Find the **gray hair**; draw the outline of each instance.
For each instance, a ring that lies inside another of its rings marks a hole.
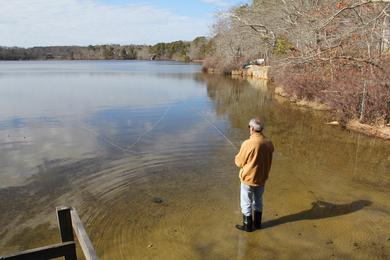
[[[255,130],[253,131],[260,132],[262,131],[264,126],[263,125],[260,121],[260,120],[256,118],[252,118],[249,122],[249,126]]]

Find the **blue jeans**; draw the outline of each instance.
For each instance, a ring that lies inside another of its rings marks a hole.
[[[241,183],[240,201],[241,209],[243,215],[248,216],[252,215],[252,207],[255,211],[259,211],[262,212],[263,206],[262,198],[264,191],[264,185],[262,186],[250,186],[243,183]]]

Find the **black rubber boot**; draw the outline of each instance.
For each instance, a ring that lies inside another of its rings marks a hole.
[[[247,216],[243,215],[243,225],[236,225],[236,228],[240,230],[248,232],[252,232],[253,230],[253,223],[252,216]]]
[[[261,229],[262,213],[263,212],[255,211],[254,212],[254,228],[257,229]]]

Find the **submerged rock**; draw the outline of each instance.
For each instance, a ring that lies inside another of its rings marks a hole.
[[[159,204],[163,202],[162,198],[158,197],[154,197],[153,200],[153,202]]]

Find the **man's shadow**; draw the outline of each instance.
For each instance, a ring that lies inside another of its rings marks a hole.
[[[335,204],[323,201],[311,202],[312,206],[310,209],[306,210],[293,214],[285,216],[273,220],[262,222],[262,229],[268,228],[282,224],[298,221],[304,220],[308,220],[328,218],[352,213],[362,209],[365,207],[370,206],[373,202],[366,200],[358,200],[350,203],[344,204]]]

